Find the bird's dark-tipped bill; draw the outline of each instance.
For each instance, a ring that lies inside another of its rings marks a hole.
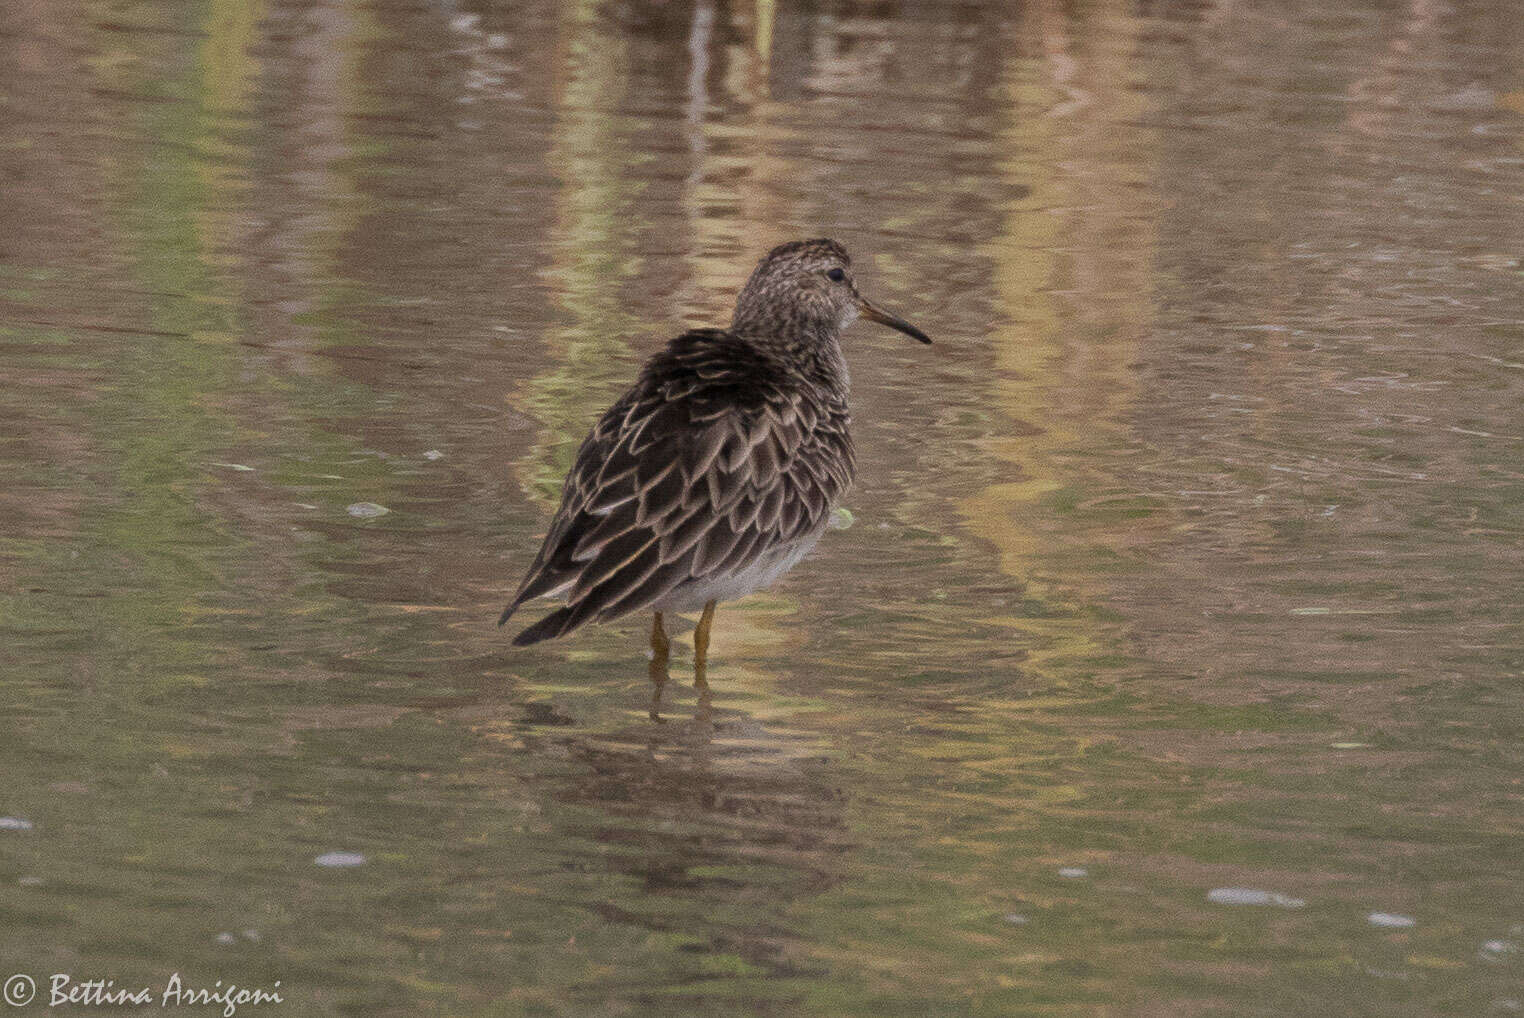
[[[912,337],[925,344],[932,344],[932,339],[915,326],[900,318],[876,306],[866,299],[859,296],[858,305],[861,316],[866,319],[885,325]]]

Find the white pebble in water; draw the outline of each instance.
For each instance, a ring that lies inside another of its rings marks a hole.
[[[32,875],[26,875],[19,878],[17,882],[19,886],[31,887],[42,886],[44,883],[44,879],[40,877]]]
[[[364,519],[375,518],[387,514],[390,510],[378,504],[370,502],[358,502],[348,506],[346,511],[353,517]]]
[[[235,944],[237,939],[231,932],[220,932],[215,939],[216,944],[227,946]]]
[[[1063,867],[1058,869],[1058,875],[1063,878],[1070,879],[1080,879],[1088,876],[1088,870],[1083,867]]]
[[[342,851],[334,851],[317,856],[313,861],[316,865],[333,868],[340,868],[360,866],[366,863],[366,857],[361,853]]]
[[[1380,912],[1372,912],[1367,917],[1368,923],[1373,926],[1385,928],[1408,928],[1416,925],[1416,919],[1404,915]]]
[[[1006,923],[1013,925],[1026,925],[1029,921],[1027,917],[1023,915],[1015,913],[1008,913],[1003,918]]]
[[[32,830],[34,826],[31,821],[16,817],[10,816],[0,817],[0,830],[27,831]]]
[[[436,449],[431,449],[423,453],[423,457],[430,461],[436,461],[443,458],[444,454],[440,451]]]
[[[1300,908],[1306,904],[1305,900],[1273,892],[1252,888],[1229,887],[1212,889],[1207,896],[1208,901],[1217,904],[1241,906],[1272,906],[1286,908]]]

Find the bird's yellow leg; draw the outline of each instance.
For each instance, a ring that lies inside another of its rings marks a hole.
[[[653,720],[659,720],[660,699],[663,687],[668,677],[668,666],[670,643],[664,631],[661,612],[655,612],[651,632],[651,656],[647,671],[653,686],[652,699],[649,714]]]
[[[694,634],[695,662],[695,686],[702,689],[707,688],[706,669],[707,655],[710,639],[710,632],[717,602],[711,599],[705,606]]]

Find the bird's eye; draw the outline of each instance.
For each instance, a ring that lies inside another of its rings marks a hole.
[[[844,269],[839,268],[832,268],[826,272],[827,278],[834,282],[842,282],[846,279]]]

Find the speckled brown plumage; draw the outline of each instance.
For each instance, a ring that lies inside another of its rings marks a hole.
[[[763,258],[739,296],[730,329],[695,329],[676,338],[647,362],[635,384],[598,421],[578,452],[549,532],[521,587],[498,621],[502,625],[525,601],[542,596],[564,597],[566,603],[515,637],[520,646],[560,636],[589,621],[608,621],[638,610],[685,611],[740,595],[771,583],[805,554],[825,530],[832,509],[853,478],[854,462],[847,403],[848,377],[837,336],[860,314],[930,343],[923,333],[866,301],[855,291],[845,250],[835,241],[822,239],[782,245]]]

